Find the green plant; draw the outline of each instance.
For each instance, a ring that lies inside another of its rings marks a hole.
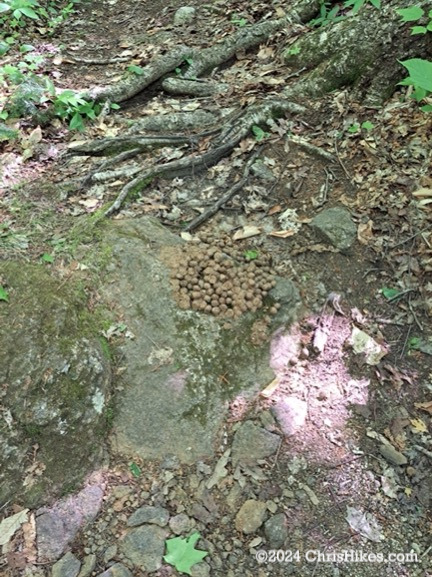
[[[143,68],[139,66],[133,65],[131,65],[127,67],[127,70],[132,73],[138,75],[142,75],[144,72]]]
[[[259,142],[270,135],[268,132],[266,132],[257,125],[253,125],[251,129],[253,134],[254,134],[256,141]]]
[[[139,477],[141,473],[141,469],[134,463],[130,463],[129,469],[134,477],[137,478]]]
[[[6,13],[11,12],[13,18],[8,17],[8,25],[13,28],[19,25],[20,21],[23,16],[33,19],[38,20],[39,16],[36,10],[41,7],[36,0],[6,0],[6,2],[0,2],[0,13]]]
[[[231,23],[236,25],[239,27],[245,27],[247,24],[247,20],[244,18],[234,15],[233,15],[231,19]]]
[[[66,90],[56,95],[54,87],[48,80],[47,84],[51,95],[50,99],[54,107],[55,113],[60,119],[69,121],[69,129],[74,130],[83,131],[85,127],[84,123],[86,119],[94,120],[100,112],[101,106],[93,101],[88,101],[82,96],[71,90]]]
[[[421,7],[417,6],[413,6],[405,9],[397,9],[396,12],[401,16],[402,22],[411,22],[420,20],[425,14],[425,11]],[[413,26],[411,34],[414,35],[420,34],[424,34],[428,32],[432,32],[432,10],[428,11],[428,16],[429,22],[424,26]]]
[[[364,121],[361,125],[358,123],[354,123],[348,127],[348,132],[352,134],[354,134],[359,133],[362,129],[368,132],[372,130],[375,126],[372,122],[368,121]]]
[[[9,297],[8,292],[4,287],[0,285],[0,301],[4,301],[8,302],[9,301]]]
[[[164,556],[164,560],[171,565],[173,565],[179,572],[191,575],[191,567],[202,560],[208,553],[205,551],[194,549],[196,543],[201,535],[197,532],[187,538],[177,537],[170,539],[166,541],[167,554]]]
[[[413,86],[414,89],[410,96],[419,102],[428,97],[432,92],[432,62],[421,59],[411,59],[404,61],[399,61],[407,70],[410,75],[399,83],[401,85]],[[432,104],[426,104],[420,108],[426,112],[432,111]]]
[[[368,3],[378,9],[381,9],[381,0],[347,0],[341,5],[337,3],[334,7],[326,0],[320,0],[320,15],[309,22],[309,25],[314,27],[323,26],[341,21],[347,16],[346,11],[350,11],[352,15],[356,15],[363,6]]]
[[[244,256],[247,261],[249,261],[257,259],[259,255],[258,251],[254,250],[247,250],[244,252]]]

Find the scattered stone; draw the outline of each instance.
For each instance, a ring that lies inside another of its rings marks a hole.
[[[70,552],[68,552],[59,560],[53,565],[51,573],[52,577],[77,577],[80,570],[81,564],[79,560]]]
[[[284,513],[280,513],[271,517],[265,522],[264,529],[266,537],[268,541],[268,547],[276,549],[282,547],[284,543],[288,536],[287,520]]]
[[[146,525],[131,530],[119,543],[120,552],[137,567],[144,571],[152,572],[157,570],[161,567],[165,546],[165,541],[169,532],[155,525]]]
[[[249,465],[255,464],[258,460],[263,459],[273,454],[277,451],[281,440],[278,435],[271,433],[249,421],[245,421],[239,428],[235,434],[232,447],[232,459],[234,466],[238,463]]]
[[[127,524],[130,527],[135,527],[144,524],[144,523],[155,524],[161,527],[163,527],[167,525],[169,517],[169,512],[162,507],[149,506],[145,505],[136,510],[128,519]]]
[[[126,566],[121,563],[116,563],[102,573],[98,574],[98,577],[133,577],[131,572]]]
[[[253,164],[251,168],[251,172],[258,178],[266,182],[275,182],[276,178],[273,172],[263,161],[258,161]]]
[[[193,528],[195,524],[193,520],[187,514],[182,513],[172,517],[169,521],[169,526],[173,532],[177,535],[189,533],[192,528]]]
[[[112,560],[117,554],[118,549],[117,545],[114,544],[106,548],[106,549],[103,555],[103,560],[105,564],[109,564],[107,563]]]
[[[297,397],[292,396],[290,397],[284,397],[278,400],[276,404],[271,408],[283,432],[287,436],[291,436],[303,428],[307,417],[307,403]]]
[[[265,503],[252,499],[245,502],[237,514],[235,520],[235,526],[238,531],[248,534],[255,532],[262,524],[265,521],[267,508]]]
[[[357,226],[353,223],[349,211],[341,207],[337,207],[324,210],[320,213],[312,220],[311,225],[315,228],[336,248],[341,251],[349,249],[354,242],[357,236]]]
[[[400,452],[395,449],[392,445],[384,445],[384,444],[379,447],[380,452],[384,457],[387,460],[393,464],[401,466],[407,464],[408,462],[407,458]]]
[[[96,563],[97,558],[95,554],[89,554],[84,557],[80,572],[79,571],[78,577],[89,577],[95,569]]]
[[[205,562],[201,562],[194,565],[191,567],[190,572],[191,577],[209,577],[210,573],[210,566]]]
[[[184,6],[179,8],[176,12],[174,16],[174,26],[185,26],[191,24],[195,20],[196,14],[196,8],[191,6]]]
[[[37,545],[40,560],[55,560],[60,557],[68,543],[72,541],[80,527],[93,520],[101,509],[104,492],[104,485],[100,481],[100,485],[96,484],[88,486],[76,495],[68,497],[58,502],[51,507],[40,508],[36,512],[36,523]]]

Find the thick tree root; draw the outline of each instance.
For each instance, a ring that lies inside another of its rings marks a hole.
[[[230,154],[237,145],[250,134],[252,126],[265,125],[267,120],[289,113],[298,114],[305,112],[305,108],[296,104],[282,100],[270,100],[259,105],[252,106],[247,110],[234,122],[224,125],[212,142],[211,148],[202,154],[193,154],[168,163],[154,166],[144,170],[140,170],[138,174],[124,186],[113,203],[105,212],[105,216],[109,216],[120,209],[124,201],[130,193],[139,193],[156,177],[172,178],[194,174],[207,169],[215,164],[222,158]],[[141,143],[141,137],[128,137],[129,154],[134,155],[142,151]],[[70,153],[86,154],[94,153],[93,142],[89,147],[80,147]],[[99,180],[100,172],[93,172],[90,178],[86,178],[87,183],[91,180]],[[117,160],[122,160],[124,151],[117,156]],[[104,139],[110,141],[111,151],[113,143],[116,139]],[[103,179],[108,178],[110,173],[103,174]],[[98,145],[97,153],[101,154],[101,150]],[[138,168],[134,167],[131,172],[136,172]],[[106,162],[101,166],[105,168]],[[118,172],[113,175],[118,177]],[[105,146],[104,151],[109,149]],[[171,146],[173,141],[169,140]],[[188,139],[189,144],[192,139]],[[179,143],[184,144],[184,140]]]

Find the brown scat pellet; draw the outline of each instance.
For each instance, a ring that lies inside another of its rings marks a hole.
[[[277,314],[278,310],[275,306],[272,306],[269,311],[271,315],[273,315]]]

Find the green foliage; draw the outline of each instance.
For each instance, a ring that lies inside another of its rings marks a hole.
[[[191,567],[202,560],[208,553],[205,551],[194,549],[196,543],[201,535],[197,532],[185,539],[180,537],[173,538],[166,541],[167,554],[164,556],[164,560],[171,565],[173,565],[179,572],[191,575]]]
[[[127,70],[132,73],[138,75],[142,75],[144,72],[143,68],[139,66],[133,65],[131,65],[127,67]]]
[[[9,296],[8,292],[4,287],[0,285],[0,301],[3,301],[8,302],[9,300]]]
[[[258,251],[254,250],[248,250],[244,252],[244,256],[247,261],[249,261],[257,259],[259,255]]]
[[[425,14],[424,10],[418,6],[414,6],[404,9],[397,9],[396,12],[400,15],[403,22],[412,22],[420,20]],[[428,32],[432,32],[432,10],[428,11],[428,16],[429,22],[424,26],[413,26],[411,34],[414,35],[420,34],[424,34]]]
[[[254,134],[256,141],[259,142],[263,140],[265,138],[269,136],[269,134],[270,133],[266,132],[257,125],[253,125],[251,129],[253,134]]]
[[[346,0],[343,5],[343,8],[348,8],[352,7],[352,14],[357,14],[362,7],[366,4],[369,3],[376,8],[379,9],[381,8],[381,0]]]
[[[415,87],[410,96],[419,102],[430,96],[432,89],[432,62],[422,59],[415,59],[417,58],[399,62],[408,70],[409,76],[399,83],[401,85],[406,85]],[[413,6],[409,8],[395,10],[400,15],[403,22],[410,22],[417,21],[423,17],[425,13],[423,9],[417,6]],[[424,34],[428,32],[432,32],[432,9],[428,13],[429,21],[426,26],[416,26],[412,27],[411,35]],[[432,104],[427,104],[421,107],[423,111],[428,112],[432,111]]]
[[[57,27],[64,22],[67,18],[74,10],[74,5],[78,0],[73,0],[65,5],[61,6],[54,0],[41,4],[36,0],[5,0],[0,3],[0,41],[8,31],[19,30],[27,25],[29,21],[36,21],[41,25],[37,30],[42,34],[47,32],[52,34]]]
[[[246,19],[239,16],[233,15],[231,19],[231,23],[234,24],[239,27],[244,27],[247,25],[247,21]]]
[[[341,5],[337,4],[331,7],[331,3],[326,0],[320,0],[320,15],[309,22],[309,25],[315,27],[319,27],[338,22],[346,18],[348,10],[352,15],[356,15],[364,5],[369,3],[377,9],[381,9],[381,0],[347,0]]]
[[[393,300],[397,298],[399,296],[403,294],[400,290],[392,288],[384,287],[381,291],[382,295],[388,300]]]
[[[138,478],[140,476],[141,472],[140,468],[135,463],[131,463],[129,467],[130,470],[132,474],[135,478]]]
[[[83,131],[85,127],[84,123],[86,119],[94,120],[100,111],[101,107],[93,101],[87,101],[80,95],[71,90],[65,90],[59,94],[50,98],[54,106],[55,114],[61,119],[69,121],[69,126],[71,130]],[[51,88],[51,94],[52,92],[52,85]]]
[[[428,97],[432,92],[432,62],[421,59],[410,59],[408,60],[399,62],[408,70],[409,76],[399,83],[401,85],[406,85],[414,87],[411,97],[419,102]],[[432,111],[432,106],[428,104],[422,107],[422,111]]]
[[[358,123],[354,123],[348,127],[348,132],[352,134],[355,134],[361,132],[361,130],[364,130],[368,132],[372,130],[375,126],[372,122],[368,121],[364,121],[361,125]]]
[[[53,255],[48,253],[43,253],[40,258],[41,262],[49,264],[52,264],[54,261],[54,257]]]

